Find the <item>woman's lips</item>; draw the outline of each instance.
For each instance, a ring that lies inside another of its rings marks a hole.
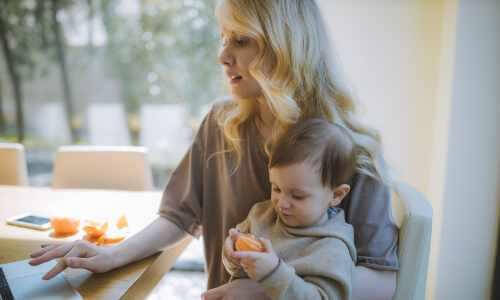
[[[242,77],[238,75],[234,75],[236,76],[231,76],[230,79],[230,84],[235,84],[239,83],[242,79]]]

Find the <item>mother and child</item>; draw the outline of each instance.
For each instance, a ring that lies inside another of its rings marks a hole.
[[[190,148],[172,175],[164,191],[158,217],[141,231],[115,246],[99,247],[84,241],[78,241],[62,245],[45,245],[32,255],[31,264],[37,265],[56,258],[62,258],[43,278],[50,279],[67,268],[84,268],[94,272],[105,272],[144,258],[173,245],[188,234],[203,237],[209,288],[201,297],[211,299],[390,299],[394,293],[398,268],[397,245],[398,229],[391,218],[390,187],[378,133],[360,123],[356,116],[353,96],[342,84],[319,7],[315,0],[220,0],[215,12],[220,27],[221,45],[218,59],[226,75],[231,97],[215,104],[204,119]],[[252,233],[261,238],[264,252],[235,251],[234,242],[242,233]]]

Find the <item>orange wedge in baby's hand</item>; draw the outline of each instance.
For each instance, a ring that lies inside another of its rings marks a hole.
[[[263,252],[266,250],[265,249],[263,245],[254,235],[250,234],[240,234],[238,238],[235,243],[235,247],[237,251],[248,251]]]
[[[51,225],[53,229],[56,236],[67,236],[72,235],[78,232],[78,228],[80,223],[81,222],[77,219],[66,217],[54,217],[52,218],[51,219]]]

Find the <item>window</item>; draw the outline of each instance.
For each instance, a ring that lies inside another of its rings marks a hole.
[[[214,14],[215,0],[99,0],[77,1],[47,0],[43,1],[22,0],[7,2],[0,15],[4,30],[0,32],[3,39],[0,65],[0,141],[14,141],[20,138],[26,147],[31,185],[50,185],[53,156],[58,146],[66,144],[127,145],[142,145],[148,147],[154,173],[155,187],[161,190],[166,183],[169,172],[175,167],[190,144],[200,122],[213,100],[222,94],[222,74],[216,60],[218,36]]]

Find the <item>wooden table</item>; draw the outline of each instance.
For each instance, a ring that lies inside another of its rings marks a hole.
[[[31,213],[52,216],[72,216],[82,219],[90,219],[101,220],[113,218],[124,212],[128,220],[130,232],[129,236],[143,228],[155,218],[161,199],[161,193],[156,191],[138,192],[107,190],[93,190],[59,189],[30,187],[0,186],[0,264],[29,258],[29,254],[45,243],[61,243],[81,238],[82,233],[67,238],[57,239],[50,236],[50,231],[39,231],[13,226],[6,224],[6,219],[24,213]],[[186,238],[174,247],[146,259],[106,273],[98,274],[93,274],[84,270],[78,270],[70,269],[65,271],[65,277],[76,290],[86,299],[137,299],[145,297],[168,270],[189,243],[191,238]]]

